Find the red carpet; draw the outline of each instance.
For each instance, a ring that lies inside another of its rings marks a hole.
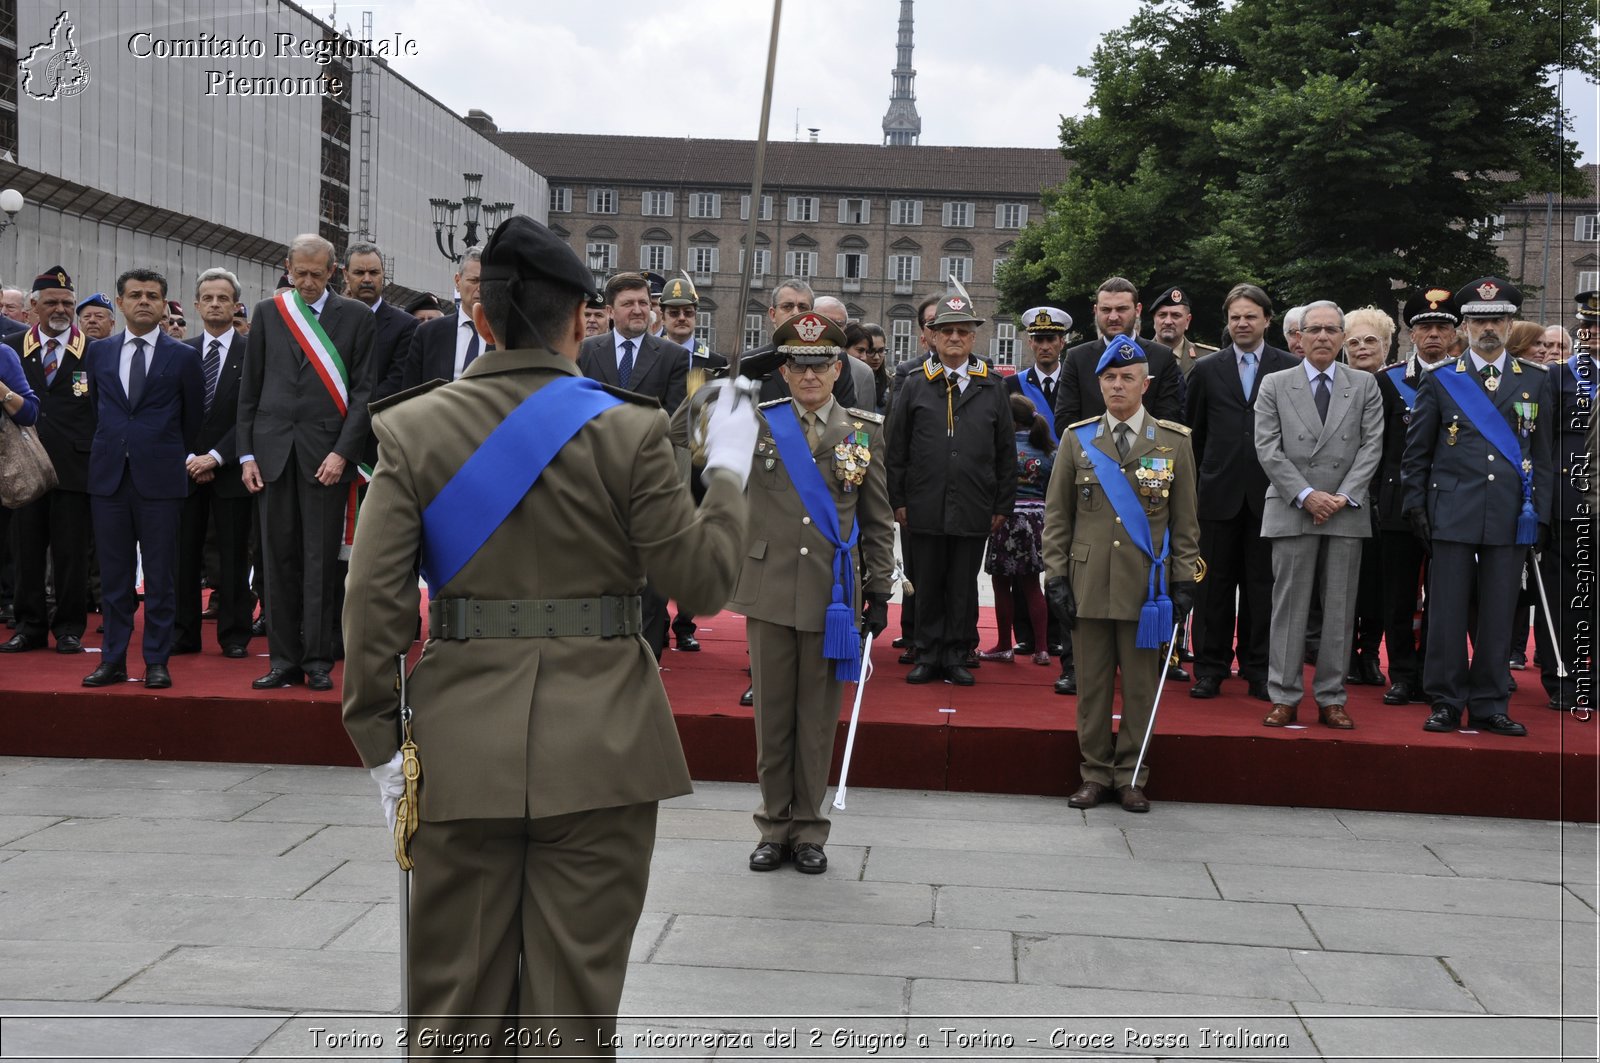
[[[1315,709],[1302,708],[1303,728],[1272,730],[1260,727],[1266,704],[1246,698],[1243,681],[1229,680],[1218,700],[1189,700],[1186,683],[1168,684],[1150,754],[1152,799],[1469,814],[1596,822],[1600,811],[1600,719],[1584,722],[1546,708],[1536,671],[1514,672],[1523,689],[1512,695],[1511,714],[1529,727],[1526,739],[1467,733],[1436,735],[1421,731],[1425,706],[1388,707],[1381,704],[1382,687],[1351,687],[1348,707],[1357,729],[1337,733],[1315,724]],[[98,653],[64,657],[49,650],[0,657],[0,755],[356,764],[339,719],[337,691],[317,695],[304,689],[253,692],[249,682],[267,669],[266,657],[229,661],[212,645],[204,654],[172,658],[173,689],[151,692],[135,681],[115,689],[83,689],[80,679],[98,664]],[[1073,699],[1052,693],[1058,670],[1023,662],[983,665],[972,688],[906,685],[897,652],[884,641],[872,653],[879,670],[867,687],[849,780],[852,786],[1066,795],[1078,785]],[[668,651],[663,675],[695,779],[754,781],[753,712],[736,704],[748,681],[742,617],[725,613],[701,620],[699,655]],[[848,685],[835,754],[841,755],[853,686]],[[983,645],[993,644],[993,616],[984,612]],[[264,638],[251,647],[264,655]]]

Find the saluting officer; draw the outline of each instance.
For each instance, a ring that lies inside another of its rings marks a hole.
[[[1124,810],[1146,813],[1151,806],[1143,791],[1149,768],[1133,778],[1138,751],[1151,722],[1157,680],[1166,663],[1164,648],[1176,614],[1190,607],[1199,558],[1199,531],[1195,501],[1196,473],[1187,427],[1149,415],[1141,402],[1151,383],[1144,351],[1126,336],[1112,337],[1096,370],[1106,413],[1074,423],[1062,434],[1061,449],[1047,494],[1043,546],[1048,600],[1072,631],[1079,674],[1077,722],[1082,784],[1068,801],[1075,808],[1095,807],[1115,788]],[[1123,697],[1120,728],[1112,732],[1112,701],[1118,671]]]
[[[1420,383],[1402,461],[1404,511],[1418,538],[1432,545],[1424,690],[1433,710],[1423,729],[1443,733],[1459,728],[1463,708],[1475,729],[1510,736],[1526,735],[1525,726],[1508,716],[1510,628],[1524,559],[1529,548],[1548,536],[1552,488],[1550,419],[1553,414],[1548,375],[1542,365],[1511,357],[1504,342],[1523,296],[1506,280],[1485,276],[1455,293],[1471,347],[1460,358],[1435,364]],[[1476,590],[1471,669],[1467,662],[1468,617]]]
[[[585,379],[575,365],[592,275],[565,243],[540,223],[519,215],[502,224],[485,244],[476,328],[495,343],[458,379],[395,396],[374,420],[380,455],[355,538],[344,615],[347,655],[342,704],[346,730],[378,783],[392,827],[400,790],[394,657],[411,646],[419,602],[413,559],[420,553],[431,588],[429,637],[409,690],[422,769],[409,940],[411,1025],[439,1030],[435,1053],[468,1034],[503,1041],[525,1016],[550,1016],[539,1027],[559,1033],[532,1053],[607,1055],[634,930],[646,891],[659,799],[691,792],[689,776],[653,654],[641,634],[640,593],[646,581],[703,613],[721,609],[745,552],[745,483],[757,434],[754,409],[720,394],[709,422],[706,499],[696,511],[675,459],[665,416],[656,400]]]
[[[761,841],[748,859],[751,871],[772,871],[790,857],[801,873],[824,873],[830,822],[822,809],[845,679],[855,678],[860,649],[855,619],[865,601],[864,623],[875,637],[886,627],[894,554],[894,524],[887,493],[882,417],[840,405],[832,395],[846,336],[839,325],[811,311],[790,318],[773,334],[777,350],[787,359],[780,370],[792,397],[762,404],[762,423],[750,485],[752,543],[729,607],[746,616],[752,668],[761,805],[754,817]]]

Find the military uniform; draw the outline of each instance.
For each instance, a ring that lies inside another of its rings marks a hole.
[[[716,612],[731,592],[743,552],[746,503],[736,476],[708,476],[706,501],[696,510],[678,471],[664,415],[655,401],[608,387],[621,401],[579,428],[503,522],[455,574],[433,587],[429,639],[409,685],[422,776],[409,942],[412,1022],[453,1033],[483,1033],[502,1046],[507,1014],[596,1016],[539,1023],[564,1033],[553,1053],[610,1054],[593,1033],[614,1026],[631,940],[646,890],[658,800],[691,792],[689,776],[654,657],[638,631],[638,597],[647,580],[699,611]],[[384,766],[396,749],[395,655],[410,648],[419,604],[414,561],[424,542],[421,513],[509,414],[542,388],[579,374],[574,360],[541,349],[487,351],[456,382],[411,395],[375,416],[381,456],[359,520],[345,607],[344,723],[365,765]],[[499,229],[483,252],[486,287],[514,251],[496,247],[529,230],[546,259],[560,241],[526,218],[514,218]],[[578,634],[575,620],[564,620],[556,637],[526,637],[548,609],[578,610],[566,599],[596,602],[609,634]],[[587,270],[571,255],[572,287],[586,287]]]

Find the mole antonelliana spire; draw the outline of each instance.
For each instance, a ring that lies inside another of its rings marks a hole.
[[[888,110],[883,120],[884,140],[885,145],[916,145],[919,141],[921,122],[916,109],[914,87],[915,70],[912,66],[913,22],[913,0],[902,0],[897,40],[897,63],[892,73],[892,91]]]

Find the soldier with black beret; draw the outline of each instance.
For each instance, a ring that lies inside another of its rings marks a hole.
[[[1152,330],[1154,338],[1172,349],[1183,375],[1187,377],[1197,361],[1206,355],[1217,352],[1218,348],[1194,342],[1187,337],[1187,330],[1192,322],[1192,303],[1186,291],[1177,285],[1164,290],[1151,304]]]

